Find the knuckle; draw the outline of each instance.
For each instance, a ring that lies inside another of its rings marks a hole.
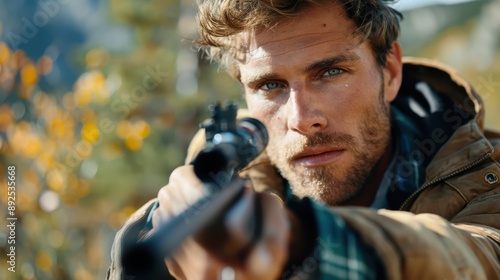
[[[165,203],[164,202],[169,200],[169,189],[168,185],[161,188],[158,193],[158,199],[160,203],[161,204]]]
[[[171,182],[175,181],[184,176],[184,172],[185,172],[182,167],[175,168],[170,175],[169,180]]]

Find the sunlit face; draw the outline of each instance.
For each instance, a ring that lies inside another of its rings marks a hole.
[[[353,33],[355,26],[346,16],[340,6],[333,4],[311,7],[293,20],[280,24],[277,28],[257,33],[246,33],[241,36],[246,51],[239,54],[238,65],[248,107],[252,116],[262,121],[269,130],[270,140],[267,151],[271,160],[289,182],[295,195],[300,197],[309,196],[332,205],[347,201],[361,191],[367,177],[383,153],[390,141],[390,126],[387,105],[396,96],[395,86],[386,87],[392,80],[386,76],[388,71],[376,64],[374,55],[366,41],[360,44],[360,38]]]

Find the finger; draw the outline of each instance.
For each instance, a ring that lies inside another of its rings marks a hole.
[[[202,183],[201,182],[195,174],[193,165],[184,165],[186,166],[181,166],[175,169],[171,174],[169,178],[169,184],[172,185],[178,185],[182,186],[183,185],[190,186],[201,187]]]
[[[173,275],[179,279],[217,279],[221,271],[225,266],[223,262],[214,257],[192,238],[188,238],[177,252],[170,259],[166,259],[165,262],[169,270]]]
[[[175,169],[172,173],[170,177],[169,183],[165,191],[167,191],[170,199],[169,203],[173,213],[179,214],[203,196],[204,192],[204,188],[202,182],[195,176],[193,165],[186,165]]]
[[[266,194],[262,194],[261,198],[264,216],[263,223],[264,221],[262,236],[248,256],[245,266],[247,270],[253,277],[258,278],[265,277],[278,278],[288,258],[288,246],[290,235],[290,227],[288,221],[288,217],[281,201],[272,195]]]
[[[289,231],[290,225],[288,220],[287,211],[285,206],[282,200],[276,194],[270,193],[261,193],[261,200],[264,213],[266,218],[264,220],[265,225],[264,228],[264,235],[271,236],[279,236],[283,233]],[[287,236],[282,236],[283,237],[289,237]]]
[[[224,240],[225,244],[224,248],[233,248],[230,250],[226,250],[230,258],[237,255],[254,241],[256,231],[259,226],[257,223],[262,223],[261,217],[257,216],[256,207],[260,207],[257,201],[257,194],[250,188],[245,188],[243,195],[238,201],[226,214],[224,218],[224,227],[227,231],[227,235],[231,238]]]
[[[202,183],[195,176],[192,166],[182,166],[175,169],[170,176],[169,184],[160,189],[158,193],[159,205],[160,210],[162,213],[161,218],[164,219],[170,218],[171,216],[180,214],[187,208],[203,196],[204,190]]]
[[[159,190],[158,195],[157,194],[159,204],[153,215],[153,224],[154,226],[157,221],[156,225],[163,221],[168,220],[172,215],[171,203],[172,199],[169,189],[170,188],[167,184]]]
[[[186,279],[186,277],[182,270],[180,265],[179,264],[174,258],[165,260],[166,265],[169,273],[176,279]]]

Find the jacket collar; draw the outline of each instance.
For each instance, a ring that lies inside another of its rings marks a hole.
[[[484,126],[484,106],[481,98],[468,82],[459,76],[454,70],[447,66],[430,60],[413,58],[404,58],[403,76],[418,81],[423,81],[438,92],[453,102],[449,108],[443,110],[432,123],[441,121],[441,125],[435,126],[425,140],[428,148],[440,146],[426,170],[426,180],[424,186],[461,172],[473,166],[493,153],[494,148],[484,136],[483,132]]]
[[[438,91],[446,95],[453,100],[460,106],[473,115],[481,130],[484,130],[484,105],[481,97],[474,89],[469,82],[462,77],[452,68],[436,61],[423,58],[407,57],[403,57],[403,70],[404,75],[414,77],[415,79],[425,81]]]

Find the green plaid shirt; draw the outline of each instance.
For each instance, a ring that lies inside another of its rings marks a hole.
[[[378,259],[371,253],[371,249],[365,245],[355,232],[351,230],[339,216],[335,214],[333,209],[319,202],[306,198],[299,201],[292,198],[287,202],[287,206],[300,216],[309,216],[303,212],[312,212],[317,236],[314,245],[308,257],[304,259],[301,263],[290,265],[287,267],[282,275],[281,279],[347,279],[351,280],[364,279],[380,279],[383,275],[383,271]]]

